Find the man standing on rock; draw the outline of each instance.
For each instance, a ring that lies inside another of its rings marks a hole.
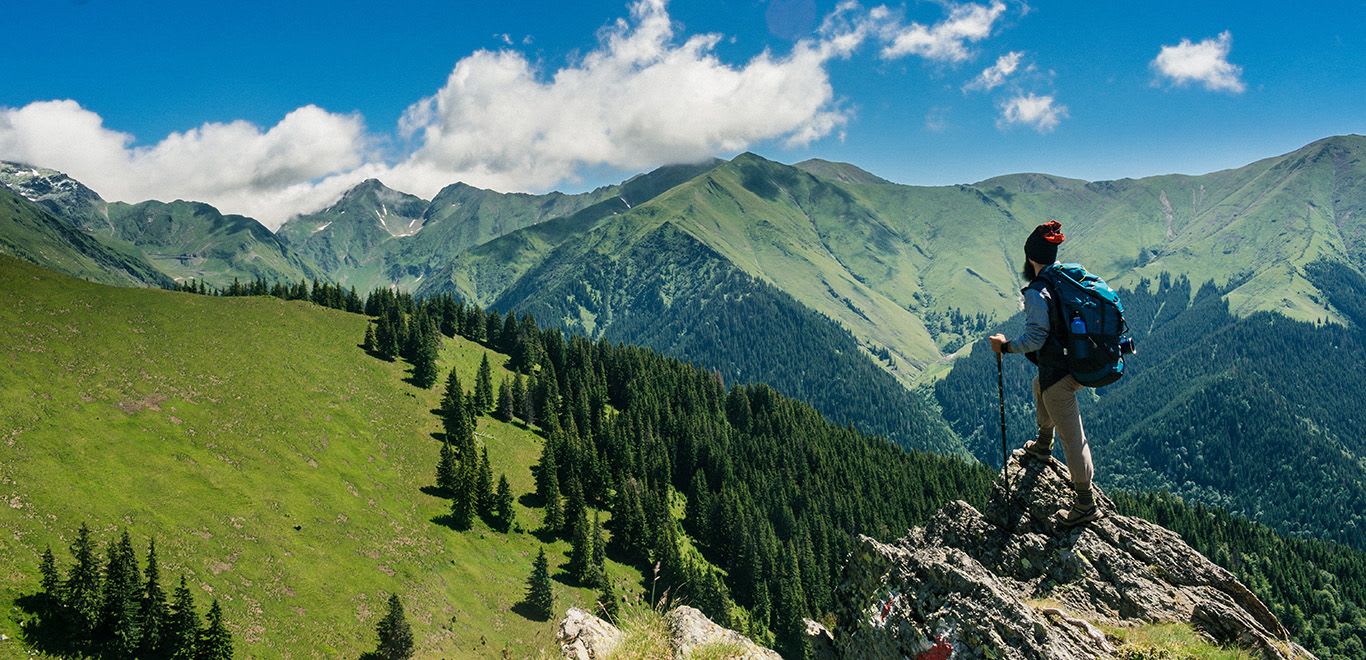
[[[989,337],[993,351],[1000,353],[1021,353],[1038,366],[1039,372],[1032,383],[1038,428],[1037,438],[1024,445],[1025,456],[1041,460],[1051,460],[1055,430],[1060,437],[1075,496],[1070,510],[1058,513],[1064,525],[1074,526],[1098,519],[1101,515],[1096,503],[1092,485],[1094,469],[1079,410],[1076,394],[1083,387],[1069,371],[1061,330],[1052,328],[1051,319],[1058,317],[1049,287],[1039,272],[1057,261],[1058,246],[1066,239],[1057,220],[1037,226],[1026,241],[1024,248],[1026,260],[1022,274],[1029,284],[1022,290],[1026,325],[1020,336],[1009,340],[1001,333]]]

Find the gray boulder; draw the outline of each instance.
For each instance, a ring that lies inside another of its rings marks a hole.
[[[777,653],[758,645],[739,633],[716,624],[697,609],[687,606],[679,606],[663,616],[669,639],[670,657],[679,660],[690,658],[695,651],[704,647],[722,645],[729,653],[725,656],[737,660],[782,660]],[[582,609],[570,608],[560,624],[558,636],[563,657],[569,660],[596,660],[607,657],[620,648],[625,640],[624,634],[614,625]]]

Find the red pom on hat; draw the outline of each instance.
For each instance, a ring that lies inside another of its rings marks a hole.
[[[1043,239],[1048,242],[1054,245],[1058,245],[1064,243],[1066,236],[1060,231],[1061,223],[1055,220],[1050,220],[1042,225],[1043,230]]]

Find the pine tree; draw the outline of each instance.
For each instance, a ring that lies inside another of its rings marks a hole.
[[[600,518],[600,513],[595,511],[591,535],[592,545],[591,565],[593,573],[591,582],[599,584],[607,581],[605,564],[606,560],[606,543]]]
[[[505,474],[500,474],[499,482],[494,500],[494,514],[496,518],[497,528],[504,533],[508,532],[513,526],[515,519],[514,499],[507,480]]]
[[[593,542],[583,508],[576,512],[571,508],[568,515],[572,517],[567,526],[571,530],[568,537],[572,543],[567,571],[580,585],[593,586],[594,580],[592,559],[593,549]]]
[[[491,517],[494,505],[493,479],[491,465],[489,459],[487,447],[482,448],[481,457],[476,477],[476,501],[479,513],[483,518],[487,519]]]
[[[145,583],[141,596],[141,601],[138,614],[139,634],[138,656],[144,658],[153,658],[162,656],[164,630],[168,624],[169,610],[166,595],[159,583],[159,570],[154,539],[149,544]]]
[[[83,523],[77,532],[77,536],[71,547],[71,552],[75,561],[69,572],[63,589],[64,593],[65,610],[69,616],[70,631],[76,639],[86,640],[90,639],[99,620],[100,608],[100,571],[95,554],[94,546],[87,526]]]
[[[512,393],[512,388],[509,380],[505,378],[501,383],[498,390],[497,401],[494,411],[493,416],[497,419],[504,422],[512,422],[514,407]]]
[[[457,472],[457,485],[452,502],[451,515],[452,525],[459,530],[467,530],[471,528],[477,508],[477,468],[469,461],[462,461]]]
[[[163,651],[166,657],[176,660],[192,660],[195,656],[195,646],[199,629],[199,618],[194,605],[192,595],[182,574],[179,584],[174,593],[164,637]]]
[[[528,408],[530,401],[527,391],[525,379],[519,371],[515,376],[512,382],[511,394],[512,400],[512,410],[515,416],[522,421],[529,424],[530,412]]]
[[[412,657],[414,652],[414,641],[411,628],[405,617],[403,606],[397,594],[391,594],[386,614],[377,625],[378,646],[374,655],[384,660],[405,660]]]
[[[136,624],[140,601],[139,594],[141,583],[137,561],[128,533],[124,531],[119,543],[110,542],[107,549],[107,560],[101,598],[100,620],[98,628],[98,636],[106,653],[118,657],[130,657],[135,653],[139,640]]]
[[[438,346],[433,336],[427,335],[426,339],[421,340],[413,358],[413,383],[421,389],[429,389],[436,382],[438,374],[437,370]]]
[[[805,635],[805,626],[803,618],[806,612],[806,604],[801,584],[800,571],[795,555],[788,553],[778,586],[778,599],[776,611],[777,626],[775,631],[779,649],[784,658],[792,658],[801,660],[810,659],[811,651]]]
[[[518,325],[514,314],[510,311],[503,321],[503,325],[499,334],[499,344],[496,350],[512,355],[518,332]]]
[[[599,582],[596,597],[596,603],[600,616],[604,616],[608,619],[614,621],[619,617],[619,603],[612,580],[611,580],[604,575]]]
[[[59,613],[62,600],[62,584],[51,548],[49,545],[41,555],[40,564],[41,586],[44,616],[48,617]]]
[[[218,600],[214,599],[207,616],[206,626],[199,632],[196,644],[196,660],[231,660],[233,653],[231,635],[223,621],[222,613]]]
[[[487,354],[485,352],[477,375],[474,395],[477,409],[481,415],[491,410],[495,402],[491,369]]]
[[[560,493],[558,481],[558,459],[556,453],[557,442],[555,436],[551,436],[543,445],[541,455],[535,468],[536,484],[536,495],[544,501],[548,501],[553,481],[553,487],[556,494]]]
[[[525,598],[525,602],[532,615],[546,621],[553,615],[554,605],[554,597],[544,548],[542,547],[533,563],[532,571],[528,579],[528,589]]]
[[[367,325],[362,346],[363,350],[369,353],[375,352],[377,340],[376,339],[375,330],[373,322],[367,322]]]
[[[447,441],[452,444],[457,460],[466,461],[473,457],[474,445],[474,429],[468,412],[464,394],[455,369],[452,369],[448,377],[441,407],[443,426]]]
[[[564,512],[564,525],[560,532],[564,539],[572,540],[580,536],[587,538],[587,528],[586,505],[582,488],[571,472],[566,486],[567,502]]]
[[[455,454],[449,441],[443,441],[436,471],[436,487],[444,494],[448,496],[453,495],[456,487],[457,467]]]
[[[564,524],[564,515],[557,478],[551,478],[543,495],[544,505],[543,523],[542,528],[543,532],[554,535],[559,534]]]

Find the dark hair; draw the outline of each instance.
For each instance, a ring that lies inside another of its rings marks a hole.
[[[1036,276],[1035,270],[1030,260],[1026,258],[1021,271],[1022,276],[1026,282],[1032,281]]]

